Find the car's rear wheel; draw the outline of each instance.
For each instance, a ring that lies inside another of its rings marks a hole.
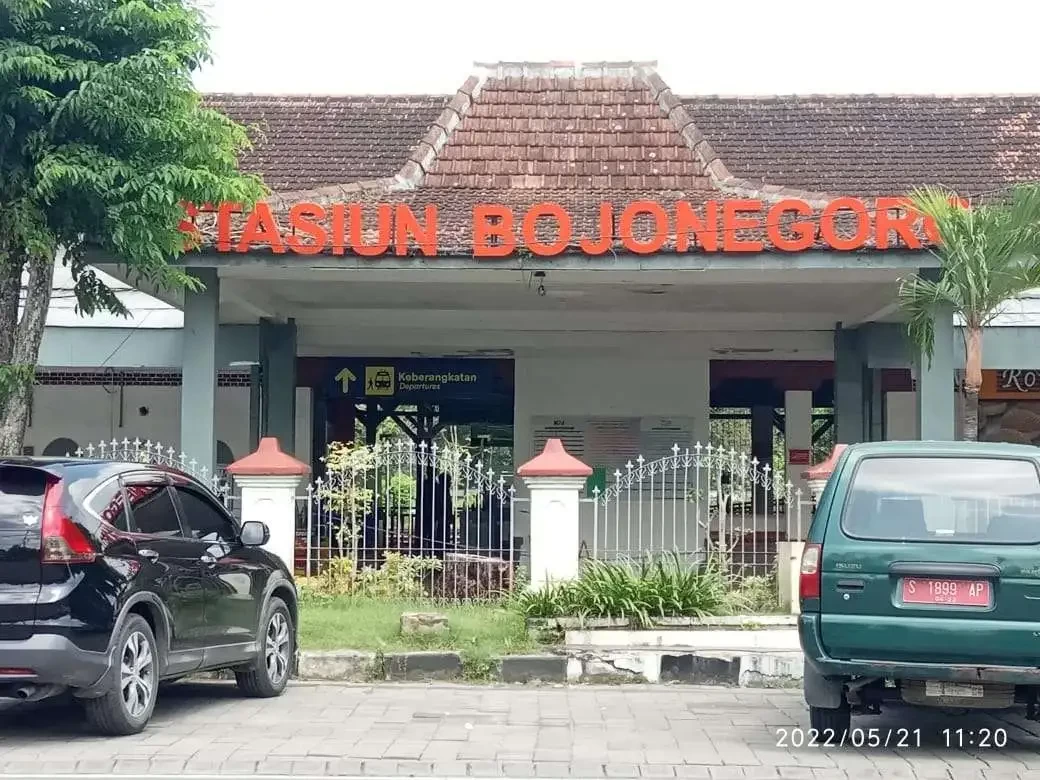
[[[843,702],[841,707],[833,709],[810,706],[810,727],[818,736],[820,742],[837,743],[843,740],[842,736],[849,731],[851,723],[851,711],[847,702]]]
[[[295,651],[294,634],[291,615],[283,600],[272,596],[261,624],[261,632],[258,638],[258,653],[254,662],[246,670],[236,670],[236,682],[241,691],[249,696],[267,698],[281,695],[287,685],[291,670]]]
[[[158,684],[158,655],[154,635],[146,620],[141,615],[131,614],[124,623],[117,638],[114,662],[114,685],[103,696],[84,700],[85,710],[88,720],[94,728],[106,735],[126,735],[138,733],[144,729],[150,719],[154,709]]]

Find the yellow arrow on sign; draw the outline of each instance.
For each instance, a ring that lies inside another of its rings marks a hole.
[[[342,391],[345,395],[349,393],[350,381],[357,381],[357,376],[352,373],[348,368],[343,368],[340,372],[335,375],[334,379],[341,384]]]

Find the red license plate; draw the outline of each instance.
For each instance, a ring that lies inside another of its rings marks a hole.
[[[903,603],[946,605],[981,607],[989,607],[991,600],[991,584],[984,580],[964,580],[904,578],[902,586]]]

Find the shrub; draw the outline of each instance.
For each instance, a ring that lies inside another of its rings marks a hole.
[[[726,595],[732,584],[725,568],[715,556],[703,564],[689,566],[674,553],[662,558],[648,557],[639,562],[590,560],[586,562],[578,579],[570,582],[549,585],[538,591],[523,593],[517,597],[517,605],[527,617],[580,617],[584,618],[603,617],[627,619],[640,626],[647,626],[657,617],[697,617],[722,613],[726,605]]]
[[[417,599],[428,595],[423,579],[425,573],[440,570],[441,562],[436,559],[405,556],[399,553],[386,552],[382,567],[364,567],[359,571],[354,561],[346,557],[330,559],[319,575],[309,578],[301,578],[298,582],[299,590],[305,599],[312,602],[321,602],[344,596],[360,596],[383,599]]]
[[[753,576],[745,577],[738,582],[735,588],[726,594],[726,612],[732,614],[768,614],[780,612],[777,575],[775,571],[767,576]]]
[[[399,553],[385,552],[383,565],[378,568],[365,567],[358,575],[355,594],[375,598],[398,599],[411,599],[420,598],[426,595],[423,579],[426,573],[439,570],[442,564],[438,559],[406,556]]]

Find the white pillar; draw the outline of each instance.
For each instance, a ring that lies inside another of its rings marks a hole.
[[[918,440],[918,427],[916,393],[912,391],[890,391],[885,394],[885,440]]]
[[[257,451],[231,464],[226,471],[234,477],[236,487],[241,493],[241,522],[259,521],[266,524],[270,532],[270,539],[264,547],[282,560],[291,573],[295,567],[296,494],[300,482],[310,471],[309,466],[281,451],[276,437],[264,437],[260,442]]]
[[[264,548],[278,556],[285,564],[291,573],[294,569],[296,492],[301,480],[301,476],[238,476],[235,481],[241,492],[241,522],[257,521],[265,523],[270,530],[270,538]]]
[[[580,493],[592,471],[590,467],[567,453],[559,439],[549,439],[542,453],[520,467],[517,471],[530,491],[530,587],[536,590],[549,584],[577,578],[580,565]]]
[[[784,417],[785,445],[785,460],[787,468],[787,478],[793,485],[793,492],[801,489],[804,500],[809,500],[807,484],[800,474],[811,464],[812,442],[812,392],[804,390],[787,390],[785,394],[785,413]]]
[[[812,463],[812,392],[804,390],[790,390],[785,392],[785,413],[784,418],[786,475],[792,486],[786,517],[788,541],[779,543],[777,555],[779,592],[781,604],[791,612],[798,612],[798,573],[804,538],[811,519],[811,498],[807,480],[801,475]]]
[[[576,578],[579,572],[580,532],[580,492],[585,484],[585,478],[563,477],[531,477],[524,480],[530,492],[531,529],[530,533],[531,587],[536,590],[548,584]]]
[[[693,431],[693,441],[706,447],[711,441],[710,413],[711,409],[710,394],[710,360],[705,359],[695,361],[695,372],[686,388],[692,405]]]

